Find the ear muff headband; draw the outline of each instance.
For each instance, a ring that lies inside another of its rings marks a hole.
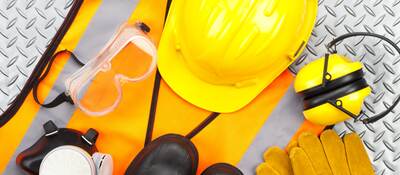
[[[388,43],[400,54],[400,48],[396,45],[397,44],[388,38],[382,35],[372,33],[364,32],[353,32],[355,33],[350,33],[340,36],[332,41],[327,45],[328,51],[331,55],[337,53],[336,46],[339,42],[343,40],[351,37],[362,36],[368,36],[378,38],[387,42]],[[393,104],[386,110],[374,116],[370,117],[367,116],[368,118],[361,120],[364,124],[376,122],[377,121],[384,117],[392,111],[396,105],[400,102],[400,98],[397,98]],[[323,85],[325,85],[329,80],[330,79],[326,77],[331,77],[329,73],[327,71],[329,55],[327,54],[325,57],[324,73],[323,80]],[[347,110],[333,102],[328,102],[332,105],[354,118],[357,119],[362,115],[366,115],[362,112],[359,114],[361,115],[356,115]]]

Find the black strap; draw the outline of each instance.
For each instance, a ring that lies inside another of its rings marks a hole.
[[[373,33],[363,32],[352,32],[354,33],[350,33],[342,35],[335,39],[330,42],[327,46],[329,52],[333,54],[333,53],[337,53],[336,47],[339,42],[346,39],[351,37],[364,36],[368,36],[378,38],[385,41],[395,48],[398,53],[400,53],[400,49],[395,42],[386,37],[385,36]]]
[[[327,83],[331,80],[332,76],[331,75],[328,71],[329,56],[330,56],[329,54],[325,54],[324,63],[323,73],[322,82],[322,86],[325,87],[326,87]]]
[[[62,50],[53,55],[50,60],[46,67],[45,71],[37,80],[34,84],[33,87],[33,96],[35,101],[40,105],[46,108],[52,108],[57,106],[61,104],[62,103],[67,102],[73,104],[73,102],[71,98],[67,95],[64,92],[60,94],[53,100],[49,103],[45,104],[40,102],[40,101],[37,94],[39,84],[44,80],[50,71],[53,63],[56,58],[57,58],[59,54],[63,53],[67,53],[71,55],[71,57],[78,65],[83,66],[84,64],[78,59],[74,53],[68,50]]]
[[[151,100],[151,104],[150,108],[149,119],[147,125],[146,138],[144,144],[145,146],[149,144],[152,141],[154,126],[156,116],[158,97],[160,90],[161,79],[161,75],[157,68],[156,76],[154,82],[153,92]],[[213,112],[202,122],[185,136],[186,138],[191,139],[199,133],[213,121],[218,117],[220,113],[214,112]]]
[[[149,144],[152,140],[152,136],[155,120],[156,111],[158,99],[159,92],[161,80],[161,76],[157,68],[154,84],[152,98],[150,110],[147,129],[146,133],[145,144],[145,145]]]
[[[385,41],[388,43],[400,54],[400,47],[394,42],[385,36],[373,33],[363,32],[353,32],[355,33],[350,33],[340,36],[332,41],[327,45],[328,51],[333,54],[337,53],[336,46],[339,42],[343,40],[351,37],[362,36],[366,36],[375,37]],[[379,120],[384,117],[388,114],[393,110],[395,106],[397,106],[400,101],[400,100],[399,96],[392,105],[386,110],[374,116],[370,117],[369,117],[363,112],[362,112],[358,115],[356,115],[352,113],[344,108],[334,104],[337,104],[332,102],[329,104],[331,104],[340,110],[344,112],[357,120],[361,118],[362,114],[363,115],[367,116],[367,118],[361,120],[364,124],[373,123]],[[328,66],[328,62],[329,56],[325,56],[325,64],[327,64],[323,66],[327,67]],[[326,72],[324,68],[324,79],[326,78],[325,75],[328,75],[327,70]]]
[[[154,128],[156,112],[158,99],[161,81],[162,78],[158,70],[157,70],[154,83],[152,98],[147,128],[145,142],[145,146],[149,144],[152,140],[152,135]],[[199,133],[207,126],[218,117],[220,113],[213,112],[202,122],[184,137],[190,139],[197,135]]]
[[[158,69],[157,69],[153,88],[151,105],[150,110],[148,122],[147,131],[146,130],[145,146],[151,142],[152,140],[152,136],[154,128],[155,118],[159,92],[161,80],[161,76]],[[163,24],[164,26],[168,15],[169,9],[172,2],[172,0],[167,0],[166,11],[164,18],[164,24]]]
[[[145,146],[149,144],[152,140],[152,136],[154,128],[156,112],[158,100],[160,86],[162,77],[158,69],[157,69],[153,88],[152,99],[151,103],[149,116],[147,129],[146,134],[145,142]],[[201,123],[189,133],[186,136],[186,138],[190,139],[194,137],[195,136],[213,121],[216,119],[219,114],[215,112],[211,114]],[[168,0],[166,10],[164,22],[166,21],[171,3],[172,3],[172,0]]]
[[[186,138],[191,139],[199,133],[207,126],[218,117],[220,113],[212,112],[214,113],[212,113],[202,122],[195,128],[189,133],[185,136]]]
[[[166,11],[164,19],[164,23],[165,23],[168,16],[169,11],[172,1],[173,0],[167,0]]]

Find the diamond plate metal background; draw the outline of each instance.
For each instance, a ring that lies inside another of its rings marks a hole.
[[[23,87],[37,63],[47,48],[49,44],[63,22],[65,17],[73,3],[73,0],[0,0],[0,114],[4,112]]]
[[[326,46],[332,39],[349,32],[366,31],[384,35],[399,44],[400,42],[400,0],[320,0],[318,16],[314,31],[304,52],[298,60],[289,68],[295,73],[306,64],[313,60],[323,56],[326,52]],[[366,99],[363,107],[366,114],[370,116],[379,113],[388,107],[400,93],[400,56],[390,45],[377,39],[366,37],[356,37],[342,42],[337,48],[338,52],[345,55],[354,60],[359,60],[363,62],[367,80],[373,89],[372,94]],[[362,138],[375,168],[376,174],[385,175],[400,174],[400,108],[396,107],[394,111],[385,118],[373,124],[365,125],[349,120],[335,126],[335,130],[342,134],[353,131],[358,133]]]

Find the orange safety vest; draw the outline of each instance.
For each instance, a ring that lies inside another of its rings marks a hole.
[[[111,154],[114,160],[114,174],[119,175],[124,173],[127,167],[144,145],[148,120],[152,100],[155,75],[142,82],[133,84],[124,84],[123,89],[123,99],[117,109],[108,115],[101,117],[91,117],[78,110],[74,112],[67,126],[84,132],[89,128],[94,128],[101,133],[96,144],[100,152]],[[214,163],[223,162],[237,164],[275,107],[286,92],[293,81],[293,76],[289,71],[285,71],[253,101],[244,108],[236,112],[227,114],[221,114],[211,123],[192,139],[199,152],[199,172]],[[161,81],[157,101],[153,138],[170,133],[175,133],[185,135],[202,122],[211,112],[196,107],[177,96],[168,86],[165,82]],[[16,116],[6,125],[0,131],[0,173],[4,170],[40,108],[30,94]],[[149,35],[157,45],[161,35],[166,7],[166,0],[141,0],[129,20],[133,22],[139,20],[147,24],[151,29]],[[102,2],[98,0],[85,1],[73,24],[59,46],[58,50],[68,49],[73,50],[79,41],[96,10]],[[70,55],[62,54],[56,60],[49,75],[42,83],[39,95],[42,100],[47,96]],[[305,123],[299,131],[308,130],[321,131],[322,127]],[[117,57],[131,57],[129,48],[125,48]]]

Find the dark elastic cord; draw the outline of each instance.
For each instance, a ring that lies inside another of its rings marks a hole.
[[[152,98],[147,128],[145,142],[145,146],[149,144],[152,140],[152,135],[154,127],[156,112],[158,99],[160,86],[161,82],[161,76],[158,70],[157,70],[154,84]],[[188,134],[187,133],[186,138],[190,139],[194,137],[215,119],[218,117],[220,113],[213,112],[201,123]]]
[[[185,136],[186,138],[191,139],[195,136],[200,132],[213,121],[218,117],[220,113],[214,112],[212,113],[201,123],[189,133]]]
[[[149,144],[152,140],[152,136],[154,128],[155,118],[159,92],[161,80],[162,79],[158,69],[157,69],[153,88],[151,105],[150,110],[148,122],[147,131],[146,130],[145,146]],[[167,2],[165,15],[164,18],[164,26],[165,24],[169,10],[172,0],[168,0]]]
[[[166,11],[164,19],[164,24],[168,16],[169,11],[172,1],[173,0],[167,0]]]
[[[161,76],[157,68],[154,84],[152,98],[150,110],[149,116],[147,129],[146,134],[145,142],[145,146],[149,144],[152,140],[152,136],[155,120],[156,111],[158,99],[159,92],[161,80]]]
[[[162,77],[158,69],[157,69],[153,88],[151,105],[150,110],[147,129],[146,134],[145,142],[145,146],[149,144],[152,140],[152,136],[154,128],[156,112],[158,100],[160,86]],[[211,114],[201,123],[188,134],[187,133],[186,138],[190,139],[194,137],[195,136],[209,124],[215,119],[216,119],[219,114],[215,112]],[[168,13],[172,0],[168,0],[166,9],[165,20],[166,20]]]
[[[160,86],[162,78],[157,68],[157,70],[154,83],[153,91],[151,104],[147,128],[145,142],[145,146],[149,144],[152,140],[152,136],[154,128],[156,112],[157,108],[158,99]],[[188,134],[187,133],[186,138],[190,139],[194,137],[215,119],[219,116],[220,113],[213,112],[201,123]]]
[[[373,33],[363,32],[355,32],[353,33],[349,33],[341,36],[337,38],[330,42],[327,46],[330,53],[336,53],[336,46],[338,43],[339,42],[343,40],[351,37],[362,36],[369,36],[378,38],[387,42],[388,43],[400,54],[400,47],[397,46],[397,44],[388,38],[382,35],[377,34]],[[379,120],[384,117],[392,111],[396,105],[400,102],[400,98],[397,98],[393,104],[386,110],[374,116],[366,118],[361,120],[364,124],[371,123],[373,123]]]
[[[152,140],[152,135],[154,127],[156,112],[158,99],[160,86],[161,82],[161,76],[158,70],[157,70],[155,79],[154,84],[152,98],[147,128],[145,142],[145,146],[149,144]],[[188,134],[187,133],[186,138],[190,139],[194,137],[216,118],[220,114],[215,112],[211,114],[201,123]]]
[[[78,65],[83,66],[84,64],[78,59],[74,53],[68,50],[62,50],[53,55],[48,63],[44,72],[33,85],[33,96],[35,101],[40,105],[46,108],[52,108],[57,106],[61,104],[61,103],[68,102],[72,104],[73,104],[73,102],[71,98],[64,93],[64,92],[60,94],[53,100],[49,103],[45,104],[40,102],[39,98],[38,97],[38,87],[42,80],[43,81],[44,80],[50,71],[54,61],[61,53],[66,53],[70,54],[71,57]]]
[[[36,95],[34,94],[35,101],[40,105],[43,107],[48,108],[52,108],[56,107],[61,104],[65,102],[70,102],[68,103],[73,104],[73,102],[71,98],[64,93],[60,93],[59,95],[50,102],[45,104],[42,104],[38,102],[37,97],[35,98]]]

